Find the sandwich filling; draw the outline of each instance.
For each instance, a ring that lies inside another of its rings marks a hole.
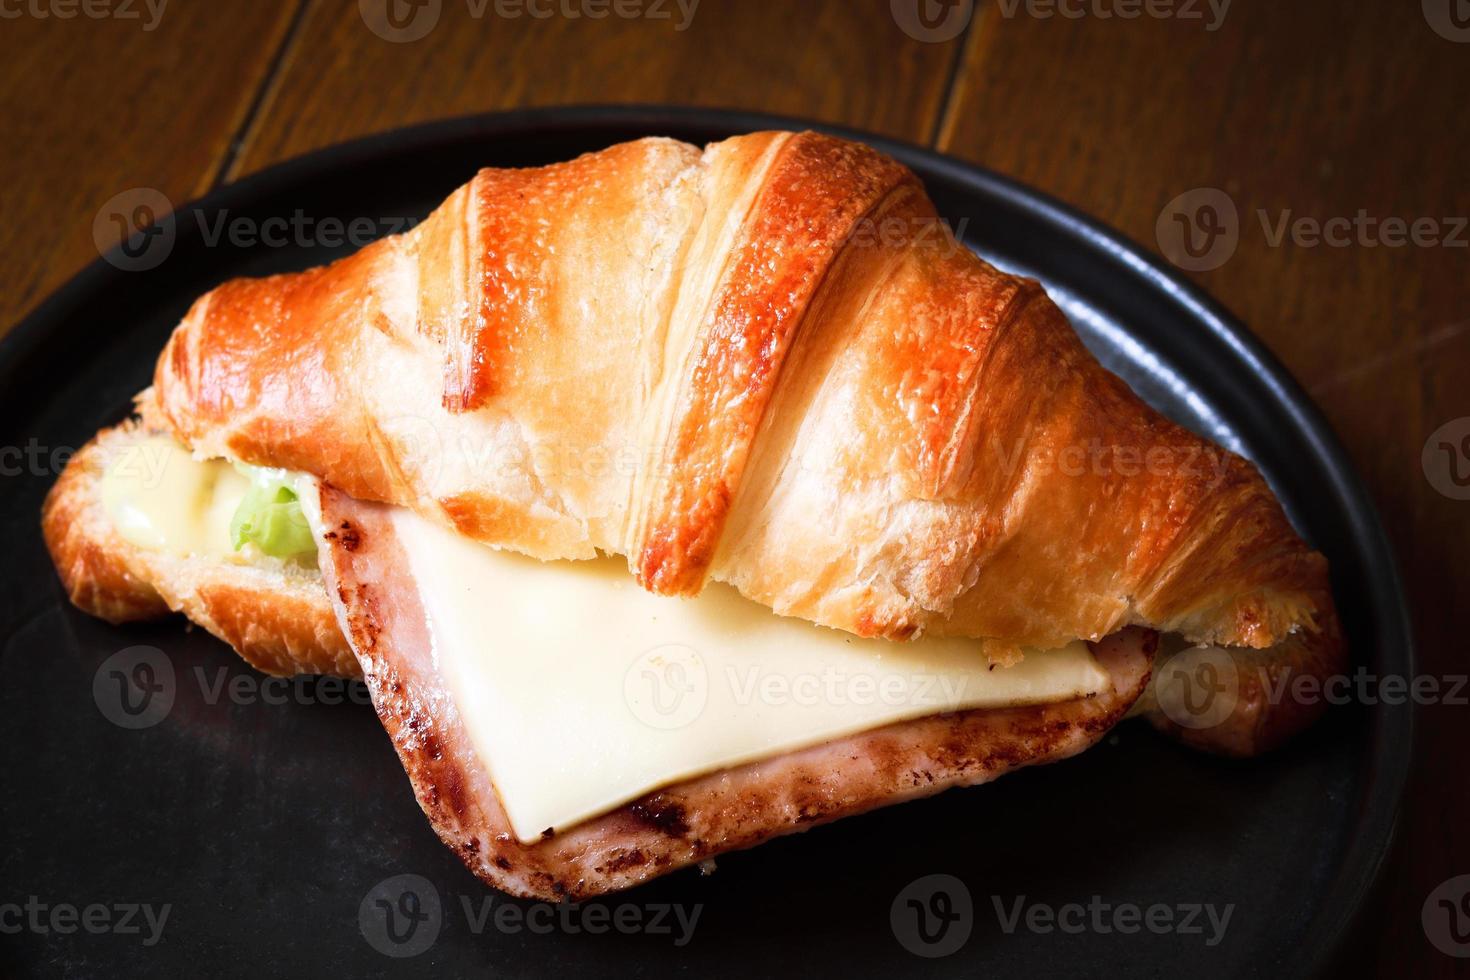
[[[658,596],[637,586],[621,558],[546,562],[487,547],[401,508],[391,518],[425,613],[435,664],[518,838],[527,842],[561,831],[670,784],[915,718],[961,710],[1052,703],[1091,696],[1108,689],[1109,676],[1081,641],[1051,651],[1027,651],[1018,665],[992,669],[982,640],[927,637],[904,643],[859,637],[775,613],[714,582],[693,600]],[[137,545],[221,556],[289,551],[322,535],[312,477],[195,459],[167,439],[140,443],[167,465],[149,467],[147,458],[115,461],[104,478],[104,499],[121,534]]]
[[[119,534],[134,545],[183,557],[204,557],[235,562],[253,562],[265,557],[315,564],[316,544],[297,497],[297,474],[218,459],[200,461],[172,439],[152,435],[129,444],[107,466],[100,489],[104,506]]]

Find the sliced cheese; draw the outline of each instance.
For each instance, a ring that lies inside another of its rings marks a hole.
[[[989,669],[982,641],[928,638],[908,643],[868,640],[773,613],[723,585],[712,584],[696,599],[661,598],[638,587],[621,559],[547,563],[485,547],[402,509],[392,518],[427,613],[435,660],[518,837],[530,842],[549,830],[561,830],[677,781],[912,718],[954,710],[1054,702],[1092,695],[1106,689],[1109,678],[1082,642],[1048,652],[1028,652],[1016,667]]]
[[[196,460],[190,452],[169,438],[150,436],[125,445],[109,462],[103,476],[101,491],[104,507],[122,538],[139,547],[184,556],[207,556],[233,561],[246,560],[232,545],[229,528],[232,516],[250,486],[250,481],[225,460]]]

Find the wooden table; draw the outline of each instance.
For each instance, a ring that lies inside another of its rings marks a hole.
[[[1221,189],[1239,211],[1238,247],[1228,261],[1190,274],[1250,324],[1322,404],[1373,491],[1396,546],[1413,606],[1423,672],[1438,676],[1467,673],[1467,643],[1452,624],[1470,601],[1470,504],[1439,493],[1421,468],[1421,448],[1440,425],[1470,415],[1470,233],[1462,227],[1470,209],[1470,44],[1445,3],[1236,0],[1220,16],[1205,0],[981,0],[936,0],[925,18],[915,2],[701,0],[688,21],[676,1],[634,0],[641,17],[567,17],[583,0],[532,0],[540,19],[523,0],[488,0],[427,0],[420,16],[440,15],[419,40],[389,40],[378,0],[255,0],[249,3],[172,0],[158,17],[140,0],[123,16],[94,17],[53,0],[5,0],[0,21],[0,186],[5,187],[0,239],[7,270],[0,320],[6,329],[96,255],[91,226],[100,206],[120,190],[146,185],[182,202],[241,175],[326,144],[431,118],[513,107],[622,100],[736,106],[835,121],[924,144],[1007,173],[1076,205],[1153,247],[1161,211],[1194,187]],[[1427,706],[1400,839],[1351,965],[1376,964],[1380,973],[1445,973],[1457,964],[1427,943],[1418,918],[1427,893],[1449,876],[1470,871],[1470,779],[1458,751],[1470,733],[1470,707]],[[1394,245],[1388,218],[1422,219],[1418,243]],[[1315,241],[1298,217],[1319,223],[1334,241]],[[399,35],[420,33],[426,22],[409,20]]]

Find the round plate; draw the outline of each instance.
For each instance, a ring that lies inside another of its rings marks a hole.
[[[37,529],[40,503],[70,449],[125,415],[170,331],[195,297],[228,277],[306,269],[420,218],[479,167],[543,164],[651,133],[700,143],[755,129],[806,127],[789,119],[699,110],[589,107],[450,120],[353,142],[279,165],[180,209],[137,255],[95,261],[0,343],[0,515],[9,552],[0,568],[0,632],[6,681],[0,692],[0,733],[6,789],[0,802],[0,927],[11,966],[52,973],[150,973],[362,975],[386,970],[453,975],[489,968],[498,975],[885,976],[922,968],[934,976],[1145,974],[1219,976],[1316,970],[1339,944],[1386,850],[1410,754],[1411,710],[1403,705],[1345,706],[1279,753],[1243,764],[1196,755],[1131,722],[1080,758],[850,820],[719,859],[714,875],[685,871],[606,900],[555,908],[507,898],[479,884],[434,837],[359,686],[310,679],[267,682],[209,636],[176,620],[114,628],[72,610],[58,585]],[[1307,539],[1326,553],[1357,666],[1380,676],[1413,673],[1406,612],[1389,550],[1367,496],[1321,416],[1277,362],[1217,304],[1129,241],[1044,196],[978,168],[878,137],[835,131],[867,141],[911,166],[964,241],[999,265],[1043,279],[1092,350],[1162,412],[1256,461]],[[159,701],[122,705],[117,680],[142,657]]]

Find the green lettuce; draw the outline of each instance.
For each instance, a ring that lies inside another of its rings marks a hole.
[[[249,474],[252,479],[251,486],[237,508],[231,521],[230,530],[233,547],[239,551],[249,542],[268,555],[280,558],[288,558],[307,553],[316,554],[316,543],[296,493],[286,479],[257,469]]]

